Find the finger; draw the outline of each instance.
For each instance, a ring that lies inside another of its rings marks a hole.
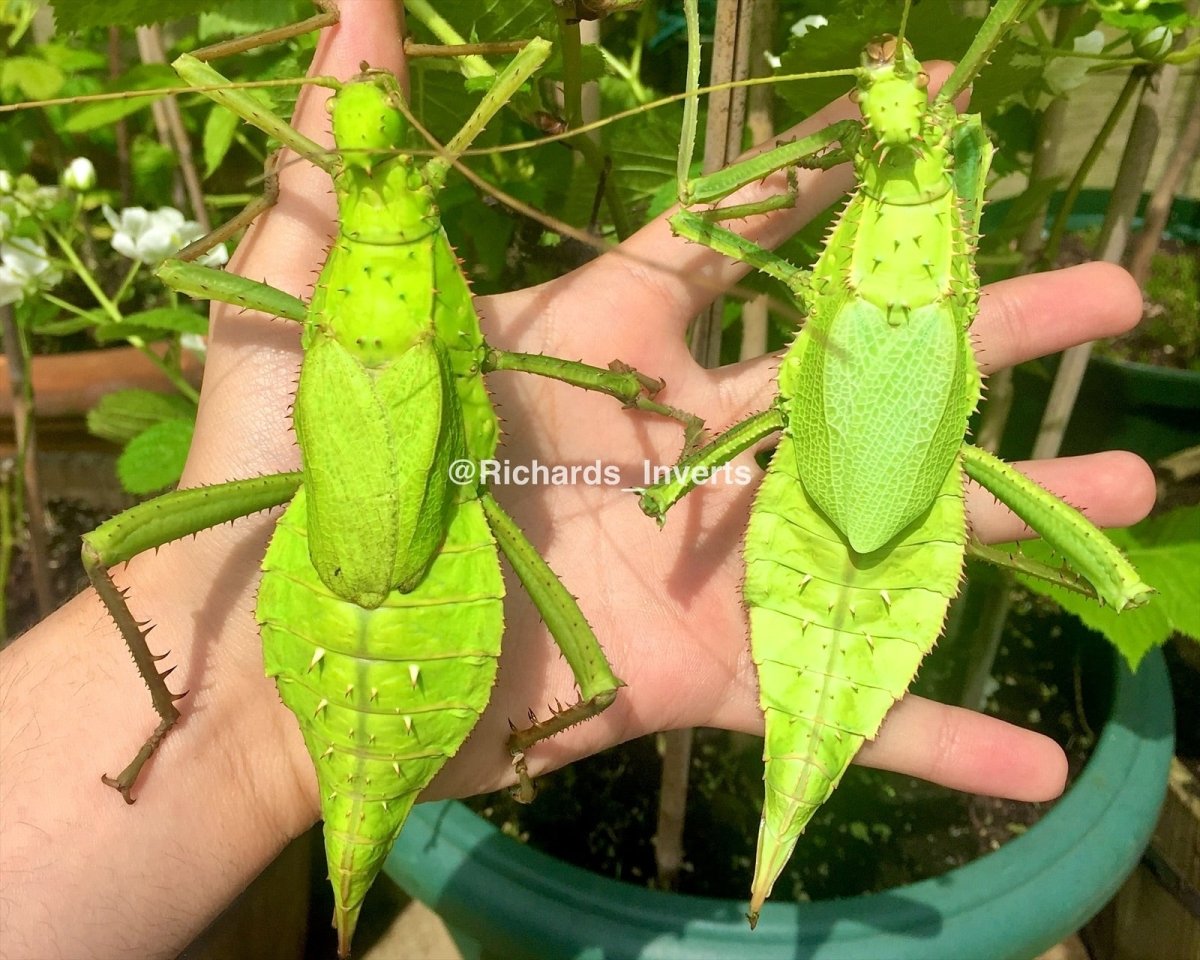
[[[1079,509],[1097,526],[1126,526],[1142,520],[1153,506],[1156,494],[1155,479],[1149,466],[1137,455],[1123,451],[1109,452],[1044,461],[1016,463],[1016,467],[1052,493]],[[1016,515],[987,491],[972,482],[967,483],[967,503],[971,530],[984,544],[1037,536]]]
[[[1057,796],[1064,787],[1067,761],[1060,746],[1050,738],[964,708],[943,705],[914,695],[906,695],[890,710],[876,738],[864,744],[853,762],[912,776],[959,790],[1028,801],[1045,800]],[[728,699],[709,724],[762,736],[763,718],[752,690]]]
[[[989,285],[982,291],[979,314],[971,328],[981,371],[986,374],[1081,343],[1126,332],[1136,325],[1142,314],[1142,297],[1136,282],[1122,267],[1102,262],[1093,262],[1049,272],[1013,278]]]
[[[980,370],[985,374],[1098,338],[1117,335],[1134,327],[1142,315],[1142,297],[1135,280],[1121,267],[1100,261],[1049,272],[1013,278],[987,286],[982,293],[979,313],[970,330]],[[776,388],[773,374],[780,359],[773,354],[713,371],[713,385],[731,405],[722,412],[732,422],[763,408],[772,401]]]
[[[967,709],[939,704],[910,694],[900,701],[889,713],[876,739],[864,746],[855,761],[870,767],[904,773],[957,790],[1024,801],[1045,801],[1058,796],[1064,788],[1068,763],[1061,747],[1050,738]]]

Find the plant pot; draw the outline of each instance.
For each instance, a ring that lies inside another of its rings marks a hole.
[[[756,931],[747,929],[744,901],[726,901],[652,891],[607,879],[555,860],[508,837],[457,802],[422,804],[415,809],[385,866],[391,878],[442,916],[466,958],[641,958],[803,958],[807,960],[862,958],[1009,958],[1034,956],[1083,924],[1105,904],[1137,862],[1153,828],[1164,793],[1174,742],[1170,685],[1161,653],[1156,649],[1133,675],[1110,655],[1111,672],[1093,688],[1111,696],[1109,717],[1090,760],[1070,790],[1040,822],[996,851],[941,876],[880,893],[824,902],[767,904]]]
[[[1091,358],[1061,447],[1061,455],[1074,455],[1110,449],[1130,450],[1151,462],[1200,443],[1200,372],[1167,368],[1098,356]],[[1001,451],[1006,460],[1028,456],[1057,366],[1057,358],[1020,365],[1015,369],[1012,413]]]
[[[135,347],[124,346],[33,357],[29,366],[41,449],[82,450],[113,450],[113,444],[91,436],[86,429],[86,414],[104,396],[117,390],[137,388],[169,393],[175,389],[165,375]],[[13,414],[8,360],[0,356],[0,451],[11,451],[13,443]],[[193,385],[199,385],[203,365],[189,354],[185,354],[184,374]]]

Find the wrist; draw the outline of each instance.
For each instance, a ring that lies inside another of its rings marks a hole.
[[[177,542],[114,571],[136,619],[155,622],[147,643],[154,654],[169,653],[158,665],[178,667],[167,680],[172,691],[189,691],[178,703],[181,717],[139,777],[131,807],[99,777],[118,773],[158,722],[149,696],[112,621],[93,591],[81,594],[0,656],[0,701],[6,735],[0,742],[6,785],[2,851],[4,874],[17,878],[11,897],[21,906],[6,917],[7,956],[47,957],[47,943],[56,943],[63,956],[106,955],[119,951],[148,957],[175,955],[295,836],[312,824],[317,812],[315,781],[294,719],[279,703],[272,682],[264,676],[253,615],[257,562],[271,527],[268,518],[255,518]]]

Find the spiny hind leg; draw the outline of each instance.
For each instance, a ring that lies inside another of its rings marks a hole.
[[[116,586],[107,569],[144,552],[218,524],[267,509],[291,499],[300,484],[300,473],[288,473],[169,493],[136,506],[101,525],[83,538],[82,559],[89,579],[116,624],[151,695],[152,705],[161,721],[118,777],[102,776],[103,783],[120,791],[127,803],[135,802],[130,792],[141,770],[180,715],[174,703],[186,694],[171,692],[165,681],[174,667],[160,673],[156,664],[167,654],[153,655],[147,643],[146,623],[136,621],[126,601],[127,593]]]
[[[531,746],[599,713],[611,704],[623,682],[617,678],[576,601],[544,560],[490,493],[484,489],[479,498],[497,542],[537,608],[572,671],[580,691],[580,699],[574,704],[553,710],[549,720],[541,721],[530,711],[531,727],[513,730],[507,743],[519,781],[513,795],[523,803],[532,800],[535,791],[528,772],[525,753]]]

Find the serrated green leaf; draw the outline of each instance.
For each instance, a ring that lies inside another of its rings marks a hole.
[[[239,118],[230,111],[218,105],[214,105],[207,115],[203,129],[204,179],[210,177],[219,167],[231,145],[240,122]]]
[[[34,333],[45,335],[64,336],[85,330],[90,329],[105,319],[107,315],[103,310],[97,309],[84,316],[72,315],[67,317],[57,316],[50,318],[37,318],[32,321],[31,328]]]
[[[177,484],[185,464],[195,425],[191,420],[175,419],[161,422],[150,427],[131,440],[117,460],[117,471],[122,487],[131,494],[144,495],[157,492]]]
[[[1033,578],[1019,577],[1023,585],[1058,602],[1064,609],[1078,617],[1088,628],[1103,634],[1114,644],[1134,669],[1148,650],[1163,644],[1174,631],[1200,641],[1200,606],[1195,601],[1197,571],[1200,567],[1200,506],[1180,508],[1127,529],[1108,531],[1109,536],[1127,555],[1144,580],[1159,592],[1143,607],[1118,613],[1084,597]],[[1044,562],[1055,563],[1057,559],[1041,540],[1022,545],[1022,552]]]
[[[54,0],[52,5],[59,30],[70,32],[97,27],[120,26],[139,26],[173,20],[195,15],[206,10],[219,9],[226,0]]]
[[[139,135],[133,139],[132,162],[136,196],[145,201],[146,206],[171,205],[172,199],[173,173],[179,161],[174,151],[148,136]]]
[[[438,12],[459,34],[470,42],[529,39],[535,36],[551,38],[557,35],[558,27],[553,5],[541,0],[479,0],[481,2],[438,4]],[[415,16],[409,16],[407,23],[409,29],[423,40],[440,42],[426,31]]]
[[[95,329],[94,336],[101,343],[110,343],[127,339],[131,336],[138,336],[150,340],[161,339],[164,335],[176,333],[187,333],[203,335],[207,332],[207,318],[194,311],[180,307],[168,307],[150,310],[131,315],[121,323],[101,323]]]
[[[40,45],[38,51],[43,58],[65,72],[74,73],[90,70],[99,70],[108,67],[107,57],[102,53],[88,49],[82,49],[64,44],[51,42]]]
[[[107,394],[87,413],[87,429],[92,435],[119,443],[126,443],[156,424],[171,420],[194,420],[196,407],[192,401],[178,394],[166,394],[140,389],[128,389]]]
[[[23,56],[7,57],[0,65],[0,89],[18,89],[25,98],[33,100],[49,99],[58,95],[65,81],[65,77],[61,69],[41,58]]]
[[[1134,33],[1151,29],[1158,26],[1163,26],[1181,30],[1187,26],[1190,19],[1186,8],[1182,3],[1165,2],[1152,4],[1143,11],[1113,9],[1101,11],[1101,18],[1114,27]]]
[[[126,322],[157,330],[202,335],[207,333],[208,321],[206,316],[191,309],[183,307],[164,307],[140,312],[126,316]]]
[[[80,133],[111,125],[122,118],[134,113],[160,98],[160,94],[147,96],[132,96],[126,99],[109,100],[86,104],[73,113],[63,125],[67,132]],[[149,64],[136,67],[127,72],[120,82],[109,88],[106,92],[114,93],[184,87],[182,80],[166,65]]]
[[[312,4],[307,0],[234,0],[224,0],[224,2],[201,14],[197,33],[200,40],[205,43],[224,37],[233,37],[253,34],[302,20],[312,12]]]

